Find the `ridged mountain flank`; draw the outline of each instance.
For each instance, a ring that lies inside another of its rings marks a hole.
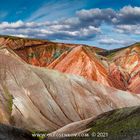
[[[18,127],[25,128],[29,130],[47,131],[51,132],[60,128],[70,123],[86,119],[114,109],[119,108],[140,105],[140,97],[135,94],[123,91],[110,87],[104,85],[99,83],[92,80],[88,80],[80,76],[65,74],[52,70],[46,68],[42,68],[29,65],[25,62],[20,60],[19,56],[18,56],[11,50],[6,48],[0,49],[0,107],[1,105],[0,114],[0,123],[11,124]]]
[[[112,59],[110,66],[110,72],[112,76],[117,78],[120,83],[123,83],[126,88],[130,91],[139,94],[140,92],[140,74],[140,43],[137,43],[133,45],[120,51],[115,52],[112,57],[111,59]]]
[[[58,70],[63,73],[78,75],[90,80],[93,80],[103,84],[109,86],[126,91],[130,91],[136,93],[140,93],[139,79],[140,55],[139,43],[123,48],[108,51],[103,49],[89,46],[85,45],[72,44],[58,43],[44,40],[32,39],[19,38],[15,37],[1,36],[0,39],[0,46],[9,48],[15,52],[22,60],[29,64],[41,67]]]
[[[31,136],[29,132],[42,132],[49,133],[49,138],[50,135],[59,133],[78,134],[87,132],[90,136],[96,129],[98,132],[100,127],[103,132],[106,131],[114,136],[114,132],[120,133],[120,128],[122,125],[131,127],[128,129],[124,128],[126,134],[137,129],[139,132],[139,119],[138,117],[140,109],[140,95],[139,97],[140,89],[140,47],[138,43],[134,45],[121,49],[111,50],[110,51],[90,46],[70,44],[58,43],[42,40],[17,38],[13,37],[0,37],[0,140],[3,135],[7,138],[7,134],[2,133],[1,128],[5,128],[5,132],[9,131],[11,136],[13,130],[19,132],[10,137],[16,137],[16,135],[22,135],[21,139],[25,140],[23,134]],[[136,123],[132,123],[135,121],[136,119]],[[28,131],[24,131],[25,128]]]

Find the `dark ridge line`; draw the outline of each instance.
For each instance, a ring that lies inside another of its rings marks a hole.
[[[44,45],[49,45],[45,43],[48,43],[46,42],[44,43],[31,45],[25,46],[23,46],[19,48],[13,49],[15,51],[23,50],[25,48],[35,47],[39,46],[37,47]],[[12,49],[12,48],[11,47],[11,49]]]

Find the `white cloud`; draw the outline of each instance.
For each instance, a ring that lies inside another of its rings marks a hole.
[[[130,6],[126,6],[121,9],[120,12],[121,15],[135,15],[140,16],[140,7],[133,7],[129,5]]]
[[[99,8],[87,10],[81,10],[77,12],[75,17],[73,17],[57,21],[34,22],[24,22],[20,20],[16,22],[8,23],[10,22],[4,22],[0,23],[0,33],[2,34],[19,35],[17,36],[30,37],[41,38],[53,40],[59,39],[64,40],[92,40],[103,32],[102,25],[106,24],[109,27],[113,26],[115,28],[111,31],[113,32],[114,31],[120,34],[124,34],[128,33],[135,34],[140,34],[140,7],[139,7],[126,6],[121,9],[117,11],[114,10],[109,8],[107,9],[99,9]],[[110,44],[124,44],[125,46],[126,41],[122,41],[122,39],[116,39],[114,35],[112,38],[106,38],[105,36],[101,39],[100,39],[99,43]],[[38,11],[33,15],[31,20],[39,17],[42,16],[37,14],[41,13],[39,14],[44,14],[46,9],[42,7],[42,8],[38,10],[43,12],[38,12]]]
[[[28,36],[27,35],[19,34],[12,34],[13,36],[18,37],[24,38],[28,38]]]
[[[115,30],[114,28],[115,31],[121,33],[134,34],[140,35],[140,24],[138,25],[117,25]]]
[[[103,44],[110,45],[114,44],[119,45],[117,44],[122,44],[122,45],[126,44],[126,41],[124,40],[119,40],[112,38],[104,38],[98,41],[100,42],[98,43]]]
[[[20,19],[19,21],[11,23],[6,22],[2,22],[0,25],[0,28],[2,29],[9,28],[13,28],[11,29],[16,28],[18,28],[23,26],[24,24]]]
[[[45,37],[48,39],[55,39],[55,37],[58,39],[62,39],[60,38],[67,39],[74,38],[75,36],[75,39],[83,39],[88,37],[91,36],[91,37],[101,32],[99,27],[90,26],[83,28],[84,27],[80,28],[80,27],[76,29],[73,30],[71,24],[67,24],[62,22],[46,22],[42,23],[28,22],[24,22],[20,20],[19,21],[11,23],[5,22],[0,23],[0,29],[1,33],[13,35],[15,35],[15,34],[24,36],[29,37]]]

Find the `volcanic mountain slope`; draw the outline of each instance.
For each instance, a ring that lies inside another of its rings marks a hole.
[[[75,48],[66,55],[63,55],[57,59],[49,65],[48,64],[48,68],[59,70],[61,72],[65,73],[69,73],[82,76],[85,78],[92,80],[97,81],[105,85],[115,87],[119,89],[121,89],[125,90],[123,86],[116,80],[111,78],[108,74],[108,70],[106,68],[102,63],[95,53],[96,52],[92,52],[89,48],[79,46]]]
[[[67,44],[50,42],[50,41],[31,39],[27,39],[12,37],[0,37],[0,46],[4,46],[10,48],[22,59],[26,62],[30,64],[42,67],[46,67],[57,70],[64,73],[68,73],[82,76],[88,79],[97,81],[105,85],[117,88],[117,89],[126,90],[136,93],[140,93],[139,75],[140,63],[139,65],[140,49],[139,50],[140,45],[139,42],[131,46],[119,49],[107,51],[103,50],[103,49],[81,45]]]
[[[111,56],[110,71],[110,73],[112,77],[116,77],[119,82],[120,80],[120,83],[124,83],[124,85],[127,89],[128,90],[135,93],[140,93],[140,75],[140,43],[137,43],[127,48],[120,51],[118,51],[112,55],[110,55],[109,57]]]
[[[21,38],[9,36],[0,36],[0,46],[4,46],[10,48],[16,52],[23,60],[30,64],[38,66],[45,67],[52,62],[57,58],[64,53],[70,52],[69,51],[73,48],[78,46],[80,45],[72,44],[56,43],[44,40],[32,39]],[[92,47],[91,50],[96,51],[102,51],[104,50],[96,47]],[[82,45],[80,46],[85,46],[86,48],[86,45]]]
[[[42,68],[29,65],[22,61],[20,59],[17,55],[7,48],[0,49],[0,107],[0,122],[7,124],[11,124],[19,127],[26,128],[30,130],[45,130],[51,132],[60,128],[70,123],[77,121],[83,120],[91,117],[96,116],[104,112],[114,109],[123,107],[140,105],[140,97],[134,94],[109,87],[103,85],[91,80],[87,80],[79,76],[63,74],[53,70],[49,70],[45,68]]]
[[[79,75],[85,77],[85,78],[97,81],[109,86],[115,87],[119,89],[126,90],[123,84],[118,82],[115,78],[113,78],[108,75],[108,71],[104,64],[103,61],[105,62],[102,56],[102,61],[101,63],[100,59],[95,52],[101,52],[104,50],[98,48],[79,45],[67,44],[55,43],[47,41],[35,40],[11,37],[1,37],[0,40],[0,44],[9,48],[13,49],[15,52],[17,54],[25,61],[30,64],[38,66],[47,67],[53,69],[59,70],[61,72],[69,73]]]
[[[33,65],[45,67],[58,70],[61,72],[69,73],[79,75],[85,77],[85,78],[97,81],[109,86],[115,87],[119,89],[125,90],[124,86],[118,82],[115,78],[111,78],[108,74],[108,70],[106,68],[99,59],[95,53],[96,52],[104,51],[102,49],[80,45],[67,44],[55,43],[47,41],[35,40],[18,38],[2,37],[4,38],[0,38],[0,44],[5,46],[14,50],[16,54],[17,54],[24,60],[28,63]]]
[[[106,138],[104,139],[111,140],[125,139],[130,140],[135,139],[139,139],[140,135],[140,116],[139,118],[140,112],[140,106],[136,106],[134,107],[130,107],[121,109],[117,109],[112,111],[106,112],[96,117],[92,117],[88,119],[81,121],[72,123],[67,125],[56,131],[49,134],[50,138],[52,135],[69,134],[80,134],[84,133],[89,134],[90,137],[87,137],[86,140],[101,139]],[[81,139],[80,137],[79,140]]]
[[[59,56],[62,53],[69,50],[71,47],[69,45],[65,46],[67,45],[58,44],[47,41],[42,40],[28,39],[12,37],[1,37],[0,40],[0,46],[4,46],[10,48],[16,52],[23,60],[30,64],[40,66],[46,66]]]

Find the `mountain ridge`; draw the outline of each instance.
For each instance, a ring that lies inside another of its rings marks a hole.
[[[139,84],[138,80],[137,80],[139,76],[135,76],[135,71],[138,71],[139,74],[139,64],[137,65],[133,68],[132,65],[133,62],[136,63],[138,57],[139,57],[139,48],[139,43],[134,44],[129,47],[118,49],[113,50],[113,55],[111,51],[106,57],[100,55],[107,51],[99,48],[94,47],[90,47],[86,45],[67,44],[63,43],[56,43],[48,41],[43,41],[43,45],[41,40],[37,40],[33,39],[33,40],[21,38],[17,38],[15,37],[11,39],[7,37],[5,42],[2,36],[0,39],[0,44],[6,47],[10,48],[22,59],[27,63],[41,67],[47,67],[45,68],[55,69],[61,72],[64,72],[79,75],[91,80],[94,80],[102,83],[102,84],[117,88],[123,90],[128,91],[126,90],[136,93],[140,93],[140,89],[138,85]],[[124,68],[124,65],[120,64],[128,62],[125,60],[130,60],[131,58],[132,63],[128,63],[127,66],[130,65],[129,68]],[[79,54],[74,51],[76,48],[78,53],[78,48],[81,49],[81,54],[79,50]],[[133,74],[131,74],[128,71],[131,67]],[[15,45],[18,44],[18,46]],[[136,53],[133,52],[135,51]],[[71,54],[74,53],[73,55]],[[132,80],[127,80],[130,79]]]

